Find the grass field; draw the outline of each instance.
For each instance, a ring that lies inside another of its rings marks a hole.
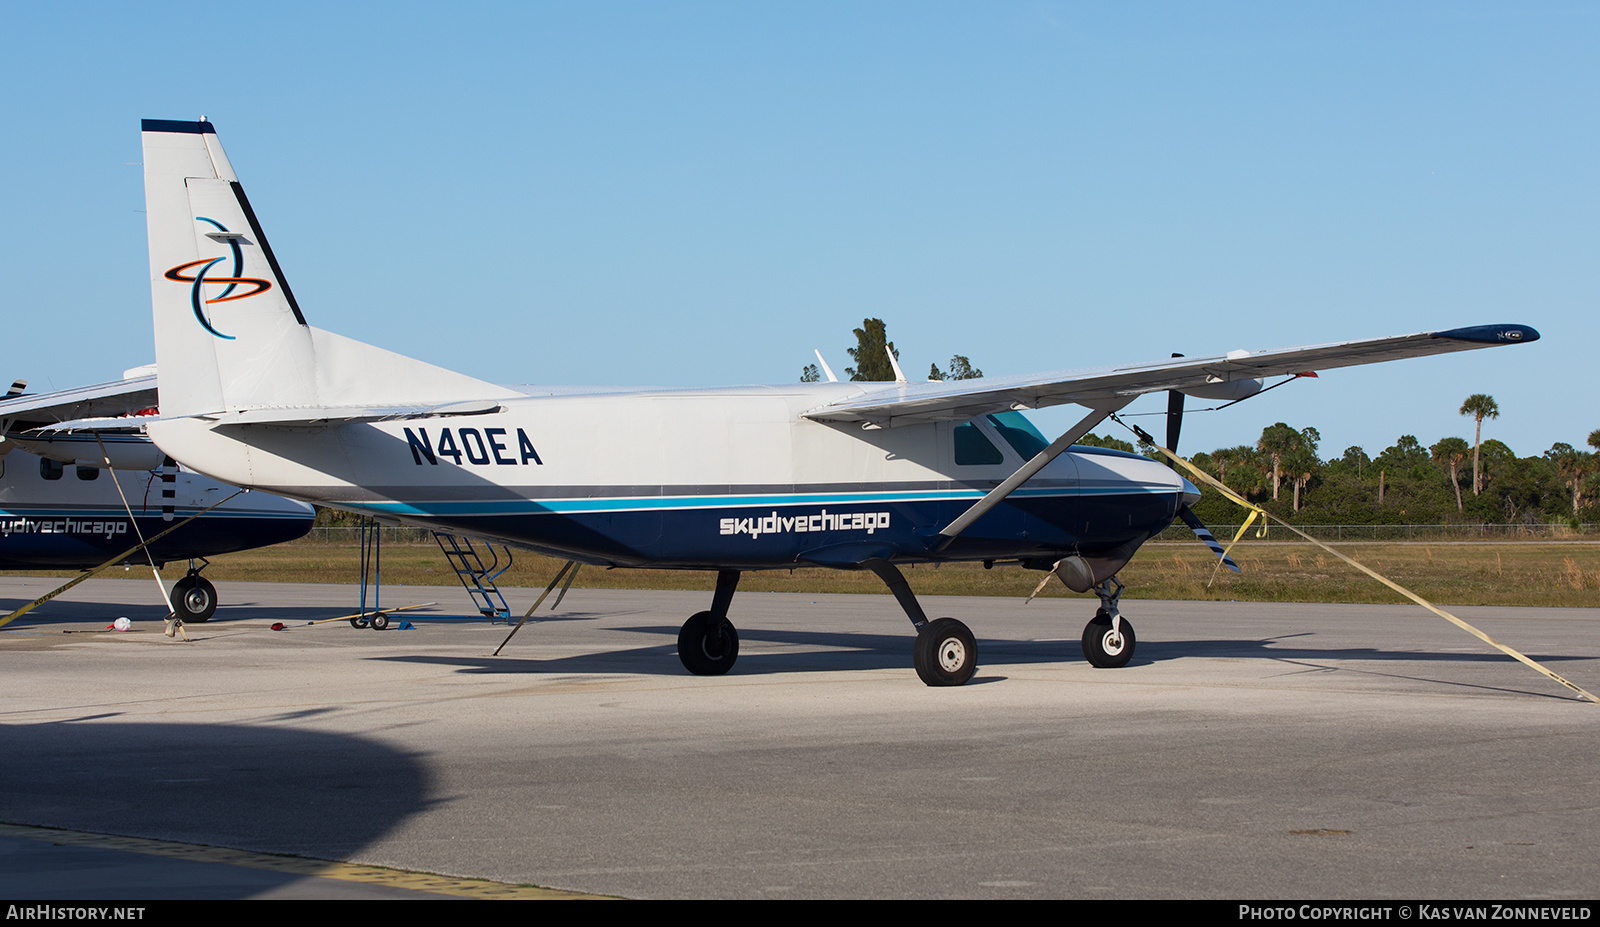
[[[1600,608],[1600,543],[1482,542],[1371,542],[1339,544],[1337,549],[1439,605],[1517,605]],[[1215,559],[1199,543],[1148,543],[1122,573],[1127,598],[1358,603],[1400,602],[1401,597],[1310,544],[1244,541],[1234,550],[1243,575],[1221,572],[1208,589]],[[359,550],[356,545],[300,542],[215,558],[205,574],[217,581],[237,580],[355,584],[359,575]],[[947,564],[904,568],[911,586],[918,594],[1026,596],[1044,575],[1011,565]],[[888,594],[875,574],[813,569],[745,573],[740,591]],[[384,544],[382,577],[385,585],[451,585],[457,580],[435,544]],[[574,585],[579,588],[713,589],[712,573],[584,567]],[[516,551],[512,567],[498,580],[502,587],[543,587],[559,567],[559,560]],[[1041,595],[1052,597],[1075,595],[1053,580]],[[183,574],[176,563],[163,574],[175,579]]]

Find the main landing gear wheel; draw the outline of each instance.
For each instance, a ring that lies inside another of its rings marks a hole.
[[[951,618],[941,618],[924,625],[918,632],[913,649],[913,662],[919,676],[927,686],[959,686],[968,681],[976,669],[976,648],[974,636],[963,623]]]
[[[716,618],[710,611],[696,613],[686,621],[680,630],[678,642],[678,654],[685,668],[695,675],[720,675],[726,673],[737,659],[739,644],[738,635],[732,623],[725,618]]]
[[[1087,661],[1097,668],[1120,668],[1128,663],[1136,648],[1136,638],[1132,625],[1124,617],[1118,622],[1120,633],[1114,633],[1111,618],[1101,611],[1085,627],[1082,639],[1082,650]]]
[[[212,616],[217,606],[217,597],[215,588],[208,580],[196,574],[189,574],[175,583],[172,592],[172,603],[178,618],[185,622],[204,623]]]

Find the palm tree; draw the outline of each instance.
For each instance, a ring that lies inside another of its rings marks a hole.
[[[1299,445],[1299,433],[1281,421],[1265,428],[1256,448],[1270,459],[1272,479],[1272,497],[1275,502],[1278,498],[1281,483],[1282,459]]]
[[[1475,439],[1473,447],[1473,489],[1475,497],[1481,490],[1480,466],[1479,462],[1481,443],[1481,423],[1485,418],[1498,419],[1499,411],[1496,401],[1488,394],[1473,394],[1466,399],[1459,410],[1461,415],[1470,415],[1474,417],[1476,424]]]
[[[1433,461],[1448,468],[1455,492],[1459,513],[1464,510],[1457,472],[1458,465],[1466,459],[1468,446],[1464,439],[1456,437],[1443,438],[1431,448]]]
[[[1347,448],[1341,458],[1345,465],[1356,468],[1359,480],[1363,475],[1364,466],[1370,464],[1371,460],[1361,446],[1352,446]]]
[[[1303,441],[1286,455],[1283,462],[1293,486],[1293,510],[1297,513],[1300,509],[1301,492],[1315,475],[1320,463],[1315,452],[1315,446]]]
[[[1295,511],[1299,508],[1299,490],[1305,486],[1320,463],[1316,452],[1321,437],[1316,429],[1310,427],[1297,431],[1287,424],[1280,422],[1264,429],[1257,446],[1266,459],[1261,461],[1263,468],[1270,459],[1274,501],[1277,497],[1285,467],[1289,468],[1291,477],[1295,484]]]
[[[1563,443],[1558,443],[1547,454],[1553,461],[1560,476],[1572,492],[1573,516],[1577,517],[1581,509],[1584,478],[1596,467],[1595,455],[1582,452]]]

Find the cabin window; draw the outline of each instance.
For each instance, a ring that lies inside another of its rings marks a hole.
[[[1003,453],[973,424],[969,422],[956,427],[952,430],[956,465],[963,466],[993,465],[1003,463]]]
[[[1006,442],[1010,444],[1024,460],[1030,459],[1048,447],[1049,443],[1033,424],[1026,419],[1020,412],[1008,411],[986,416],[989,421]]]
[[[97,479],[100,473],[99,468],[94,467],[76,466],[76,472],[77,478],[82,481],[93,481]]]
[[[43,479],[48,480],[60,480],[64,472],[64,466],[61,462],[48,458],[40,458],[40,473]]]

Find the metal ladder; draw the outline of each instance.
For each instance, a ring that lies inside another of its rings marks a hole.
[[[436,531],[433,535],[462,584],[482,614],[492,620],[509,620],[509,607],[494,580],[513,564],[510,548],[502,546],[505,562],[500,564],[500,555],[493,544],[485,544],[492,561],[486,566],[470,539]]]

